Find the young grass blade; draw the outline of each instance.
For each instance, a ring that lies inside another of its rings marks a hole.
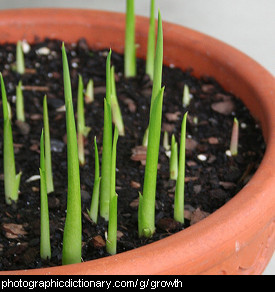
[[[184,115],[181,127],[180,149],[179,158],[178,175],[176,183],[175,195],[174,204],[174,219],[179,222],[183,224],[184,222],[184,197],[185,175],[185,153],[186,135],[186,131],[187,111]]]
[[[4,177],[5,199],[5,203],[10,204],[13,202],[17,202],[18,198],[18,193],[21,176],[21,172],[16,175],[15,161],[14,157],[13,138],[11,124],[8,104],[6,92],[3,77],[0,73],[1,85],[2,98],[3,112],[4,123],[3,144],[4,168]]]
[[[40,257],[45,260],[51,258],[50,232],[49,220],[48,201],[47,193],[46,176],[45,171],[46,173],[45,164],[44,139],[43,128],[42,130],[40,142],[40,169],[39,167],[40,175],[40,215],[41,213],[40,222]]]
[[[138,222],[139,236],[151,237],[155,230],[155,200],[156,192],[157,170],[159,152],[160,136],[161,131],[162,109],[163,98],[164,90],[164,86],[160,91],[158,95],[152,103],[152,107],[149,124],[149,128],[148,145],[147,150],[145,171],[143,191],[143,195],[140,195],[139,207],[138,214]]]
[[[90,210],[88,211],[89,215],[89,216],[93,221],[93,222],[97,223],[98,217],[99,199],[100,180],[101,180],[99,172],[99,158],[97,145],[96,140],[96,136],[94,139],[95,157],[95,171],[94,184],[92,198]]]
[[[68,63],[64,43],[62,45],[63,76],[64,78],[64,88],[66,112],[67,142],[67,153],[68,177],[67,211],[63,239],[62,264],[69,264],[81,262],[82,229],[81,214],[81,203],[80,180],[79,168],[77,139],[72,98],[71,84]]]
[[[78,154],[80,166],[85,164],[85,156],[84,149],[85,137],[87,137],[89,132],[90,132],[91,128],[85,126],[84,103],[83,85],[83,81],[81,76],[79,75],[78,89],[77,106],[77,119],[78,139]]]
[[[232,156],[234,156],[238,155],[238,148],[239,132],[239,123],[236,117],[234,119],[232,131],[230,146],[230,151]]]
[[[106,249],[109,254],[116,254],[117,242],[117,196],[115,188],[116,184],[116,152],[118,136],[118,131],[117,127],[115,127],[114,134],[112,150],[111,176],[110,187],[111,185],[111,193],[110,202],[109,213],[108,234],[106,244]]]
[[[16,51],[16,69],[17,73],[22,74],[24,74],[25,70],[24,53],[23,54],[22,42],[20,41],[17,42]]]
[[[149,76],[151,80],[153,80],[154,70],[155,47],[155,1],[153,0],[151,0],[150,17],[149,29],[148,34],[147,48],[146,65],[146,72]]]
[[[100,215],[108,222],[109,216],[110,189],[111,166],[112,148],[112,124],[111,101],[111,51],[110,49],[106,62],[106,97],[104,100],[104,118],[103,139],[102,162],[101,173],[100,196]]]
[[[45,94],[43,101],[43,117],[44,129],[45,149],[45,163],[46,175],[47,189],[47,193],[50,193],[54,191],[54,187],[52,171],[52,166],[51,151],[50,132],[49,124],[48,111],[47,101],[47,97]]]
[[[93,102],[94,100],[94,83],[92,79],[91,78],[88,82],[85,93],[85,102],[88,104]]]
[[[173,133],[171,141],[171,148],[170,165],[170,179],[172,180],[176,180],[178,176],[178,145],[176,141],[175,142],[175,137]]]
[[[122,116],[121,111],[119,106],[116,92],[115,75],[115,69],[113,65],[111,68],[111,103],[112,115],[112,119],[115,125],[117,126],[120,137],[125,135],[124,125]]]
[[[154,65],[154,77],[153,82],[152,95],[151,100],[152,98],[151,104],[153,104],[154,100],[157,96],[159,93],[161,89],[162,79],[163,56],[163,38],[162,21],[160,11],[158,13],[158,33],[157,38],[156,51]]]
[[[18,85],[16,87],[16,116],[18,121],[26,122],[25,121],[24,104],[24,99],[22,89],[22,81],[19,81]]]
[[[124,63],[124,73],[125,77],[135,77],[136,75],[136,54],[135,33],[135,17],[134,0],[127,0],[126,11],[126,23],[125,38],[125,42]]]
[[[109,219],[109,211],[110,193],[111,189],[110,188],[111,166],[112,148],[112,124],[111,107],[105,98],[104,100],[104,118],[103,141],[102,160],[101,173],[100,196],[100,214],[107,222]]]

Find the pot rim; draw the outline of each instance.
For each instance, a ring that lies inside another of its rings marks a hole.
[[[249,245],[247,241],[254,241],[256,235],[268,230],[269,245],[274,252],[275,244],[274,226],[275,218],[275,200],[272,191],[275,187],[275,174],[273,167],[275,160],[275,116],[273,112],[275,96],[275,79],[268,71],[255,61],[240,51],[214,38],[193,30],[167,22],[163,22],[164,40],[164,63],[168,65],[179,61],[182,68],[182,61],[174,54],[167,54],[168,50],[178,45],[186,51],[185,56],[191,56],[195,59],[202,60],[201,68],[194,67],[194,75],[199,75],[204,71],[213,76],[227,89],[232,90],[231,85],[241,81],[246,89],[240,89],[237,93],[249,108],[254,116],[261,122],[267,146],[265,155],[258,169],[246,186],[227,203],[205,219],[178,233],[161,240],[136,249],[115,255],[78,264],[33,270],[5,271],[0,274],[125,274],[132,274],[177,273],[177,268],[180,268],[180,273],[203,273],[217,265],[225,259],[236,257]],[[82,25],[85,18],[85,29],[95,29],[92,27],[107,29],[106,19],[112,24],[114,29],[124,34],[124,13],[102,11],[98,10],[53,8],[24,9],[4,10],[0,11],[0,29],[8,25],[13,28],[39,26],[53,25],[60,20],[67,29],[72,20],[76,26]],[[136,15],[137,43],[147,38],[147,24],[148,18]],[[263,260],[261,266],[255,270],[258,274],[265,268],[270,257],[270,250],[267,259],[262,258],[263,251],[256,257]],[[109,44],[116,47],[118,51],[122,52],[123,46],[117,44],[122,42],[114,38]],[[33,40],[35,36],[33,32],[28,32],[23,35],[28,39]],[[192,264],[199,268],[185,269],[182,265]],[[139,50],[138,56],[145,58],[145,50]],[[1,41],[11,37],[8,31]],[[212,264],[207,256],[214,256],[215,260]],[[59,36],[58,32],[51,31],[52,35]],[[256,105],[252,105],[251,97],[256,101]],[[160,268],[160,261],[164,261],[164,265]],[[21,32],[14,35],[17,39]],[[173,249],[166,248],[173,244]],[[99,42],[95,46],[103,46]]]

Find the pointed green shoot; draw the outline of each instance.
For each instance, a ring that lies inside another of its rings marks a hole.
[[[43,116],[45,144],[45,163],[46,175],[47,189],[47,193],[50,193],[54,191],[54,187],[52,171],[52,166],[51,151],[50,132],[49,124],[48,111],[47,101],[47,97],[45,94],[43,101]]]
[[[22,81],[19,81],[18,85],[16,87],[16,116],[18,121],[26,122],[25,121],[24,104],[24,100],[22,88]]]
[[[147,48],[146,65],[146,74],[148,74],[151,80],[153,80],[154,70],[155,47],[155,1],[153,0],[151,0],[150,17],[149,29],[148,34]]]
[[[40,142],[40,169],[39,167],[40,175],[40,257],[45,260],[50,259],[51,257],[50,233],[49,219],[48,202],[47,192],[46,177],[45,159],[44,144],[44,139],[43,128],[42,130]]]
[[[112,52],[110,48],[106,61],[106,98],[107,102],[111,105],[111,94],[112,90],[111,73],[111,56]]]
[[[230,146],[230,151],[232,156],[234,156],[238,155],[238,149],[239,131],[239,123],[236,117],[235,116],[233,123],[231,139]]]
[[[170,165],[170,179],[172,180],[176,180],[178,176],[178,145],[175,139],[175,137],[173,133],[171,140],[171,148]]]
[[[63,265],[81,262],[82,236],[81,206],[80,178],[79,167],[77,138],[73,107],[71,85],[69,69],[65,47],[63,42],[62,47],[63,75],[64,79],[64,89],[66,112],[67,142],[67,153],[68,177],[67,211],[64,232],[63,239],[62,262]]]
[[[111,51],[110,49],[106,62],[106,97],[104,100],[104,117],[103,140],[102,160],[101,173],[100,196],[100,216],[104,218],[107,222],[109,218],[109,211],[110,193],[111,191],[110,186],[111,168],[112,146],[112,124],[111,101]]]
[[[126,9],[126,22],[125,37],[125,41],[124,62],[124,73],[125,77],[135,77],[136,75],[136,54],[135,33],[135,11],[134,4],[135,6],[134,0],[127,0]]]
[[[85,93],[85,102],[88,104],[93,102],[94,100],[94,84],[93,79],[90,79],[88,82]]]
[[[7,97],[3,78],[1,73],[0,75],[1,83],[2,100],[4,124],[3,143],[4,168],[4,177],[5,199],[5,203],[10,204],[13,202],[17,202],[20,182],[21,176],[21,172],[16,175],[16,171],[14,154],[13,137],[11,124],[8,105]]]
[[[99,158],[97,145],[96,140],[96,136],[94,139],[95,157],[95,171],[94,184],[92,198],[90,209],[88,212],[89,216],[93,221],[93,222],[97,223],[98,217],[99,199],[100,181],[101,180],[99,172]]]
[[[16,69],[17,73],[22,74],[24,74],[25,70],[25,66],[24,55],[22,46],[22,42],[20,41],[17,42],[16,51]]]
[[[111,187],[111,193],[110,202],[109,213],[108,232],[106,244],[106,249],[109,254],[116,254],[117,244],[117,197],[115,186],[116,188],[116,154],[118,135],[118,131],[117,127],[115,127],[114,134],[112,150],[112,154],[111,175],[111,179],[110,183]]]
[[[151,104],[153,104],[154,100],[157,96],[159,93],[161,89],[162,79],[163,57],[163,38],[162,21],[160,11],[158,13],[158,31],[156,48],[154,66],[154,75],[152,91],[152,95],[151,100],[152,98]]]
[[[113,123],[117,126],[120,137],[125,135],[125,132],[123,120],[120,108],[118,102],[116,90],[115,77],[115,69],[113,65],[111,68],[111,101],[112,117]]]
[[[181,127],[180,149],[179,158],[178,175],[176,183],[175,195],[174,204],[174,219],[179,222],[183,224],[184,222],[184,197],[185,175],[185,153],[186,135],[186,131],[187,111],[184,115]]]
[[[86,127],[85,124],[84,104],[83,83],[82,77],[83,76],[79,75],[78,89],[77,106],[77,120],[78,140],[78,154],[80,166],[85,164],[85,156],[84,149],[85,137],[87,137],[91,129],[90,127]]]
[[[153,102],[149,124],[149,131],[147,152],[146,159],[145,173],[143,191],[143,195],[140,194],[138,216],[138,226],[139,236],[151,237],[155,230],[155,199],[156,193],[157,171],[161,130],[162,110],[164,87],[160,91],[158,95]]]
[[[183,107],[187,107],[190,103],[191,97],[190,98],[190,93],[189,86],[185,84],[184,86],[183,95]]]

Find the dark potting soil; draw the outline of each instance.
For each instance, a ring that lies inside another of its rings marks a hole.
[[[117,149],[117,176],[116,185],[118,196],[118,253],[138,247],[160,239],[190,226],[221,207],[237,193],[249,180],[257,168],[263,156],[265,146],[260,128],[241,101],[223,89],[216,81],[209,77],[196,78],[192,76],[192,70],[182,71],[172,66],[163,68],[163,84],[165,88],[163,111],[163,118],[157,187],[156,210],[156,232],[152,239],[138,238],[137,225],[138,191],[142,191],[144,175],[144,160],[146,152],[140,147],[148,121],[152,84],[145,72],[145,64],[143,60],[137,60],[138,74],[136,78],[125,79],[123,75],[123,56],[112,51],[112,63],[115,67],[117,94],[125,125],[125,137],[119,137]],[[63,232],[66,212],[67,177],[66,127],[64,107],[63,74],[60,41],[48,40],[31,45],[31,50],[25,54],[26,73],[21,76],[13,70],[15,59],[15,44],[0,45],[0,70],[3,75],[13,115],[13,132],[16,167],[22,174],[18,204],[6,205],[4,197],[3,162],[3,140],[0,141],[0,223],[0,270],[11,270],[52,266],[61,264]],[[105,234],[108,224],[100,217],[97,226],[90,220],[86,211],[90,206],[94,175],[94,151],[93,140],[96,135],[101,159],[103,124],[103,100],[105,96],[105,65],[108,50],[91,51],[83,39],[76,44],[66,45],[69,61],[75,110],[78,80],[78,74],[82,75],[85,87],[90,78],[94,79],[95,91],[95,102],[85,105],[86,125],[92,129],[86,140],[85,149],[86,164],[80,168],[83,218],[83,261],[108,256],[105,249]],[[42,101],[47,93],[52,151],[52,162],[55,191],[48,195],[52,254],[51,260],[42,262],[39,255],[40,241],[40,180],[36,177],[39,173],[39,144],[43,120]],[[169,132],[169,142],[173,133],[179,143],[181,122],[184,112],[188,110],[186,157],[185,214],[186,219],[184,226],[173,221],[173,206],[175,181],[169,179],[169,159],[162,145],[164,130]],[[27,125],[21,125],[16,122],[15,106],[15,89],[20,79],[23,83],[26,120]],[[231,157],[226,154],[230,144],[231,133],[234,117],[238,118],[240,126],[239,151],[237,156]],[[187,84],[193,97],[189,106],[184,108],[182,104],[183,87]],[[0,114],[0,134],[3,138],[3,118],[1,109]]]

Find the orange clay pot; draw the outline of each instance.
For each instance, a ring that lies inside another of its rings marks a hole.
[[[233,48],[208,36],[180,26],[164,22],[163,26],[164,34],[164,63],[168,65],[172,64],[183,69],[193,67],[195,76],[206,75],[212,75],[227,90],[240,97],[254,116],[261,123],[267,146],[264,158],[258,170],[246,186],[233,198],[221,208],[200,222],[174,235],[143,247],[130,251],[100,259],[89,261],[79,264],[32,270],[1,272],[0,274],[105,274],[197,274],[262,274],[274,251],[275,245],[275,173],[274,169],[275,161],[275,81],[274,77],[258,64],[247,56]],[[15,42],[25,38],[29,43],[46,37],[59,39],[65,42],[76,42],[80,37],[85,37],[89,45],[94,49],[107,48],[123,53],[124,41],[125,15],[123,14],[84,10],[44,9],[0,11],[0,28],[1,42]],[[138,57],[145,58],[147,44],[148,19],[141,17],[136,17],[136,41],[139,45],[137,52]]]

